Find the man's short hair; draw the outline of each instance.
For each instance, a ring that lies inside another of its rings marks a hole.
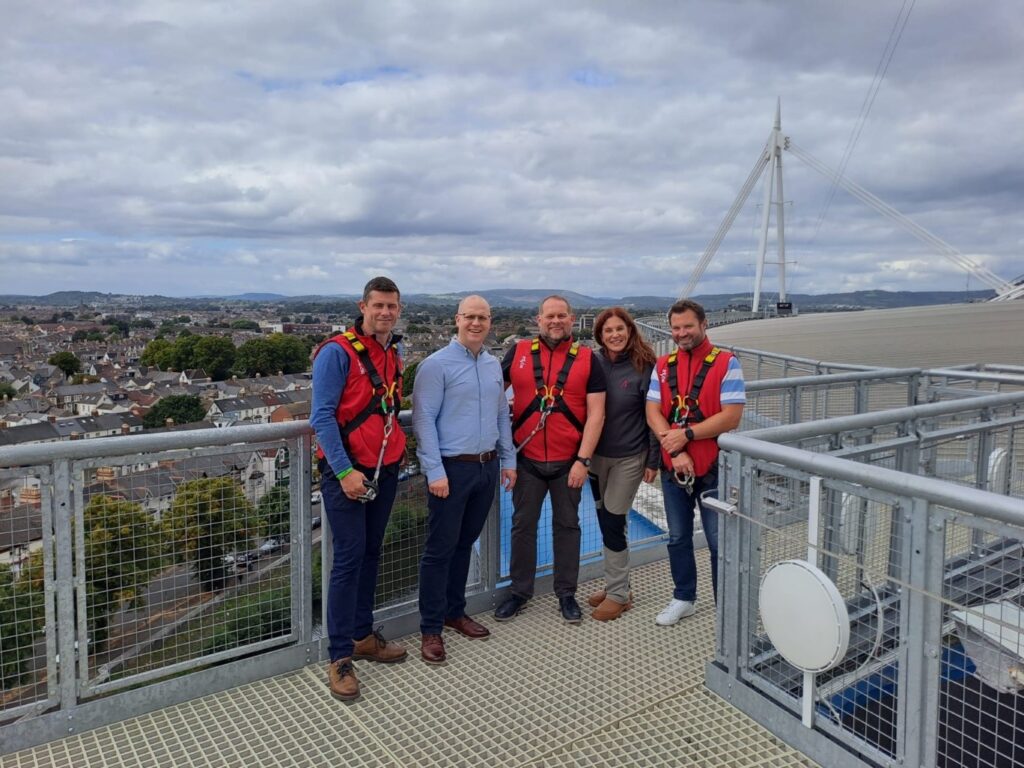
[[[551,295],[547,296],[541,300],[538,306],[538,313],[539,315],[543,313],[543,305],[550,300],[558,300],[566,304],[568,314],[572,315],[573,313],[571,305],[568,299],[561,295],[555,294]]]
[[[371,292],[375,291],[385,293],[393,293],[397,294],[400,300],[400,293],[399,289],[393,280],[385,276],[377,276],[368,281],[364,287],[362,299],[365,302],[369,300]]]
[[[669,309],[667,314],[669,321],[673,315],[684,313],[688,311],[693,311],[700,323],[706,321],[706,313],[702,305],[690,299],[682,299],[674,303]]]

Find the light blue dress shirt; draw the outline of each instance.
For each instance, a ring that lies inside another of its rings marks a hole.
[[[483,349],[476,357],[454,337],[448,346],[430,355],[417,367],[413,392],[413,412],[412,421],[421,468],[430,483],[446,477],[441,457],[487,452],[498,449],[501,469],[516,469],[516,462],[509,411],[501,367],[498,359]]]

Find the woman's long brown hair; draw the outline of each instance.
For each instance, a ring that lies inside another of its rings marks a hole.
[[[636,370],[642,373],[646,366],[653,366],[656,361],[656,357],[650,345],[642,338],[636,325],[629,312],[625,308],[616,306],[602,311],[596,318],[593,328],[593,335],[595,340],[607,356],[609,356],[603,340],[603,327],[613,316],[622,320],[627,328],[629,337],[623,353],[628,356]]]

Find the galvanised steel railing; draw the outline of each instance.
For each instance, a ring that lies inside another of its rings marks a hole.
[[[330,530],[320,526],[309,424],[298,422],[0,448],[0,600],[3,688],[0,719],[5,748],[19,748],[256,679],[282,673],[325,658],[326,642],[322,637],[321,573],[330,571]],[[885,428],[855,421],[874,409],[915,402],[921,371],[846,367],[838,375],[826,364],[765,354],[757,370],[785,369],[793,378],[750,382],[746,429],[837,414],[854,419],[849,429],[824,438],[814,425],[803,426],[816,450],[857,451],[883,465],[908,466],[885,458]],[[413,463],[405,469],[385,545],[376,611],[392,636],[415,631],[418,564],[426,529],[426,491]],[[931,465],[990,482],[978,459],[1001,447],[1017,461],[1022,451],[998,433],[1016,416],[982,396],[952,407],[946,421],[929,425],[922,410],[917,425],[888,438],[917,440],[931,428],[938,443],[955,446],[954,455],[935,454]],[[499,599],[507,570],[510,499],[496,494],[495,512],[481,539],[469,586],[471,612],[483,611]],[[631,548],[635,565],[664,557],[665,523],[659,488],[642,485],[630,517]],[[799,479],[781,477],[764,485],[778,525],[788,524],[806,493]],[[581,507],[583,579],[599,576],[601,544],[588,492]],[[856,540],[879,499],[868,493],[839,529],[847,542]],[[541,520],[538,569],[542,577],[550,568],[549,524]],[[928,444],[915,455],[916,471],[929,466]],[[977,446],[968,449],[968,434],[978,434]],[[994,422],[980,430],[970,420]]]
[[[307,421],[73,441],[0,448],[0,642],[2,682],[0,729],[5,752],[290,670],[327,658],[321,581],[331,566],[330,530],[322,513]],[[427,529],[426,488],[414,460],[403,469],[382,552],[375,613],[392,637],[413,632],[418,626],[418,568]],[[496,493],[494,511],[483,534],[467,586],[471,613],[486,610],[500,598],[507,578],[511,513],[510,493]],[[633,563],[637,565],[664,557],[664,512],[658,487],[642,486],[629,519]],[[601,574],[601,540],[589,487],[581,505],[581,580]],[[541,518],[538,547],[538,591],[550,590],[551,548],[550,517]]]
[[[724,514],[720,522],[720,601],[716,659],[706,670],[708,687],[823,765],[1020,765],[1023,745],[1019,724],[1024,712],[1024,610],[1024,447],[1021,436],[1024,394],[1001,394],[722,436]],[[842,595],[849,618],[849,647],[837,667],[813,676],[812,683],[775,648],[760,615],[759,588],[767,570],[784,561],[810,559]],[[805,696],[813,703],[808,720]]]

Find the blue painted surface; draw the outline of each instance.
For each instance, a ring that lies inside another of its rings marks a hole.
[[[897,693],[898,664],[891,664],[830,698],[830,704],[835,711],[844,715],[852,715],[873,701],[878,701],[887,696],[893,696]],[[946,681],[958,681],[975,672],[975,665],[967,655],[959,642],[955,642],[943,648],[942,657],[942,679]],[[828,707],[819,704],[819,712],[827,717],[830,713]]]
[[[588,483],[584,486],[580,509],[581,545],[581,562],[587,563],[601,558],[602,542],[592,494]],[[549,496],[544,502],[538,527],[538,575],[545,575],[551,572],[553,557],[551,534],[551,506]],[[501,519],[501,578],[506,578],[509,572],[512,509],[511,492],[502,492],[500,501]],[[665,534],[662,529],[633,509],[628,513],[628,541],[635,542]]]

